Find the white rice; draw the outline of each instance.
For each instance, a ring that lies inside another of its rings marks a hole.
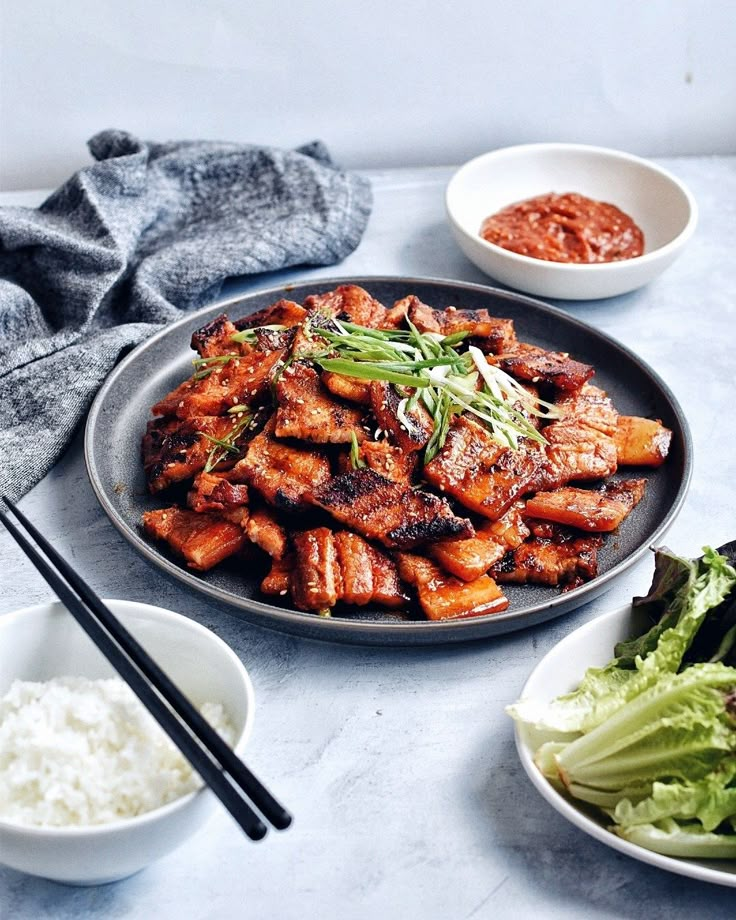
[[[161,806],[202,786],[201,780],[153,718],[121,679],[91,680],[80,677],[62,677],[43,682],[15,681],[0,701],[0,819],[23,825],[58,826],[96,825],[141,814]],[[200,712],[230,744],[235,733],[219,703],[204,703]]]

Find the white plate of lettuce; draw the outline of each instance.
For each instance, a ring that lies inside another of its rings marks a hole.
[[[623,853],[660,868],[697,879],[736,887],[736,567],[736,542],[692,560],[680,558],[663,548],[655,551],[655,576],[649,593],[631,604],[599,617],[569,635],[545,656],[528,679],[519,701],[507,710],[516,722],[516,742],[522,764],[537,790],[558,812],[589,835]]]

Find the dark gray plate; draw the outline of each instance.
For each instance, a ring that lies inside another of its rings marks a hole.
[[[208,307],[173,324],[136,348],[113,371],[96,397],[87,422],[85,452],[88,472],[98,499],[116,527],[133,546],[167,574],[211,598],[225,602],[249,620],[268,627],[313,638],[347,642],[402,645],[438,643],[476,639],[527,627],[567,612],[600,594],[662,535],[682,505],[690,481],[693,448],[685,418],[671,391],[655,372],[623,345],[558,309],[520,295],[479,285],[429,279],[368,277],[313,281],[261,291]],[[567,593],[541,586],[508,586],[509,607],[505,612],[489,616],[430,623],[411,613],[397,615],[375,609],[351,609],[327,619],[263,601],[258,588],[263,572],[224,565],[206,574],[193,574],[143,537],[139,524],[143,511],[163,504],[147,494],[140,457],[140,443],[152,405],[191,373],[190,337],[193,331],[224,309],[233,319],[259,309],[284,296],[300,301],[309,293],[326,291],[348,282],[361,285],[386,304],[413,292],[432,306],[485,307],[493,314],[514,319],[519,338],[551,349],[568,351],[576,358],[596,366],[595,383],[607,391],[622,414],[658,417],[674,432],[669,459],[661,468],[644,473],[649,481],[645,497],[618,532],[608,537],[600,555],[600,575],[592,581]]]

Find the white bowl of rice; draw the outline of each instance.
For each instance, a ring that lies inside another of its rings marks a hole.
[[[179,846],[202,825],[219,804],[175,747],[60,603],[42,604],[0,616],[0,862],[16,870],[70,884],[101,884],[127,877]],[[249,674],[232,650],[211,631],[176,613],[146,604],[108,599],[107,605],[241,756],[253,726],[254,696]]]

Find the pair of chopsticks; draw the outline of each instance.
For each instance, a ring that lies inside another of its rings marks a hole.
[[[37,544],[37,550],[6,513],[0,510],[0,520],[81,627],[142,702],[204,781],[220,800],[250,839],[259,841],[267,834],[267,827],[261,816],[279,831],[291,825],[292,817],[245,765],[92,590],[8,498],[2,497],[5,504]]]

